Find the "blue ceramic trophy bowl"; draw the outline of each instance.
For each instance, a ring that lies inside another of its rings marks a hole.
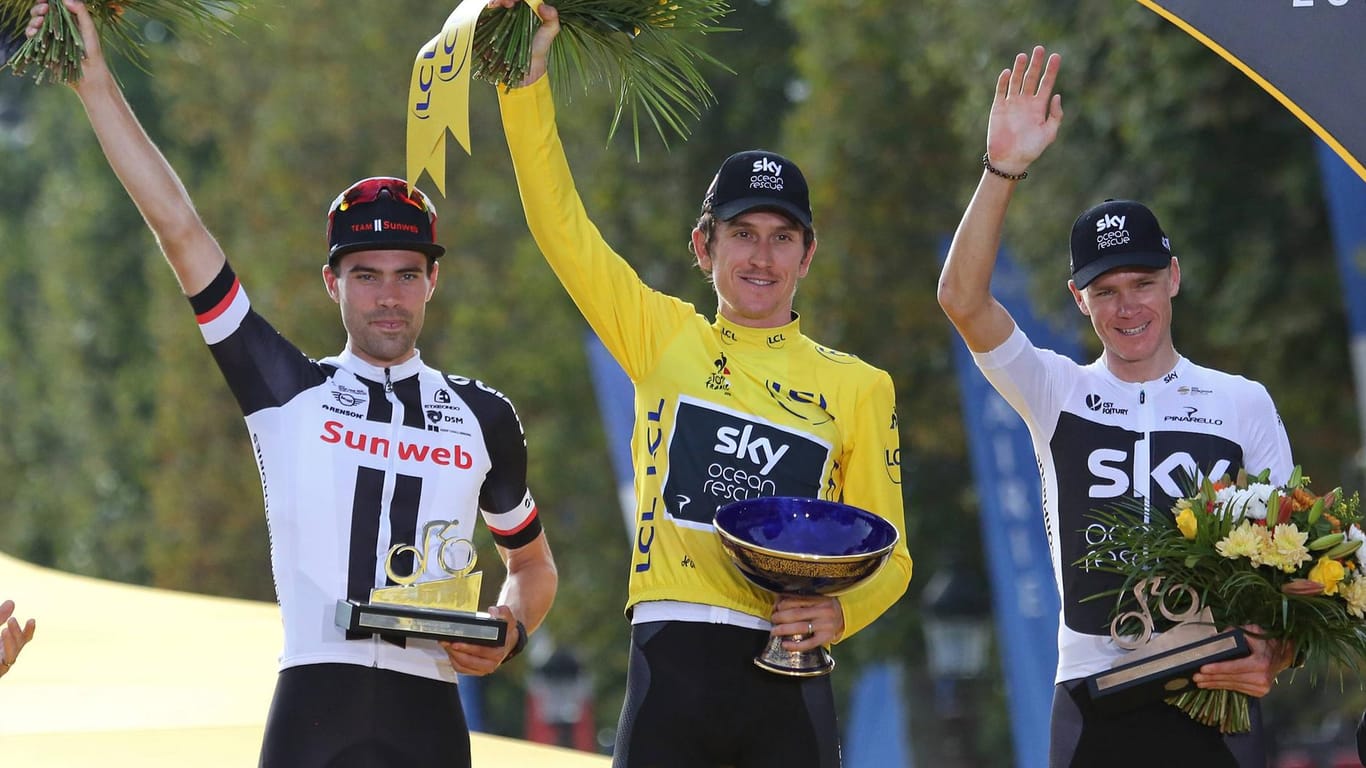
[[[741,574],[756,586],[775,593],[834,595],[847,591],[878,571],[899,540],[899,532],[890,522],[870,512],[849,505],[817,499],[793,497],[762,497],[734,502],[718,509],[712,521],[722,546]],[[801,676],[827,674],[835,664],[825,650],[799,652],[782,649],[781,639],[775,637],[754,663],[766,669],[783,674]]]

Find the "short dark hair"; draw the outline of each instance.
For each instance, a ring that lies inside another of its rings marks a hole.
[[[704,208],[696,223],[694,229],[701,231],[704,235],[706,243],[710,247],[714,238],[717,220],[712,210]],[[784,216],[795,225],[803,228],[804,236],[803,244],[805,249],[809,249],[816,239],[816,233],[813,227],[806,227],[797,221],[781,211],[773,211]],[[689,251],[693,256],[697,256],[692,240],[689,238],[688,247]]]

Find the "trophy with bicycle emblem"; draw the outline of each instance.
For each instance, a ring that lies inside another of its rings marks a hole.
[[[473,544],[468,538],[448,537],[458,525],[447,521],[434,521],[424,525],[420,545],[397,544],[390,548],[385,559],[385,572],[397,586],[373,588],[368,602],[346,599],[336,602],[335,625],[352,633],[370,633],[393,637],[416,637],[491,646],[501,646],[506,640],[507,622],[478,609],[483,574],[473,571],[477,558]],[[397,573],[395,562],[409,555],[413,561],[411,573]],[[445,578],[417,581],[433,566],[445,574]]]
[[[889,521],[868,511],[840,503],[802,497],[760,497],[727,504],[716,511],[713,522],[721,544],[741,574],[754,585],[774,593],[833,596],[849,591],[879,570],[899,540],[899,532]],[[758,667],[780,674],[803,677],[828,674],[834,667],[834,660],[823,646],[806,652],[784,650],[781,637],[773,637],[754,662]]]
[[[1137,609],[1120,614],[1111,621],[1111,637],[1116,644],[1128,652],[1115,661],[1110,670],[1086,678],[1088,691],[1096,707],[1112,712],[1121,711],[1193,688],[1191,676],[1205,664],[1248,656],[1250,652],[1245,633],[1239,628],[1218,631],[1209,608],[1202,606],[1195,590],[1184,584],[1170,584],[1164,588],[1162,576],[1141,580],[1132,590],[1137,602]],[[1162,616],[1176,625],[1159,633],[1155,633],[1155,621],[1149,608],[1154,601]],[[1184,610],[1174,610],[1171,604],[1184,605]]]

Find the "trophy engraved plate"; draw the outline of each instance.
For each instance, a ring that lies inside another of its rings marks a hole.
[[[734,565],[753,586],[775,593],[815,595],[837,595],[848,591],[879,571],[901,536],[893,524],[871,512],[835,502],[799,497],[761,497],[729,503],[716,511],[713,522],[719,541]],[[836,664],[824,646],[803,652],[784,649],[781,637],[772,637],[753,662],[759,667],[778,674],[801,677],[829,674]]]
[[[1181,583],[1163,589],[1161,577],[1140,581],[1132,590],[1139,601],[1137,610],[1120,614],[1111,622],[1111,636],[1115,643],[1129,651],[1114,662],[1110,670],[1086,678],[1088,691],[1097,708],[1109,712],[1121,712],[1193,687],[1191,676],[1205,664],[1248,656],[1251,652],[1244,631],[1236,628],[1218,632],[1209,607],[1201,607],[1195,590]],[[1148,606],[1151,597],[1156,597],[1157,608],[1165,618],[1178,623],[1172,628],[1155,636],[1153,619]],[[1183,594],[1190,603],[1186,610],[1178,613],[1169,608],[1166,600]],[[1142,627],[1136,636],[1121,634],[1120,626],[1134,620]]]
[[[470,539],[447,537],[457,526],[449,521],[435,521],[424,525],[420,545],[395,544],[385,556],[385,572],[398,586],[373,588],[368,602],[349,599],[338,600],[334,617],[335,624],[349,633],[374,634],[390,637],[416,637],[500,647],[506,641],[507,623],[485,612],[477,611],[483,574],[473,571],[477,558]],[[395,558],[409,554],[413,557],[413,571],[406,575],[395,572]],[[418,579],[434,566],[447,576],[419,583]]]

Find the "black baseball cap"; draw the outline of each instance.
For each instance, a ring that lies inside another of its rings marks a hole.
[[[1072,228],[1070,242],[1072,280],[1078,289],[1082,289],[1103,273],[1118,267],[1138,267],[1161,269],[1169,266],[1172,255],[1170,244],[1153,213],[1145,206],[1135,201],[1108,199],[1080,214]]]
[[[702,209],[722,220],[730,220],[748,211],[763,209],[777,211],[792,218],[808,230],[812,230],[812,214],[807,183],[800,169],[788,159],[776,153],[764,150],[748,150],[731,155],[722,163],[705,196]]]
[[[444,247],[436,243],[436,211],[427,196],[404,180],[393,177],[372,177],[358,181],[339,194],[330,207],[328,214],[329,264],[348,253],[360,250],[412,250],[436,259],[445,253]]]

